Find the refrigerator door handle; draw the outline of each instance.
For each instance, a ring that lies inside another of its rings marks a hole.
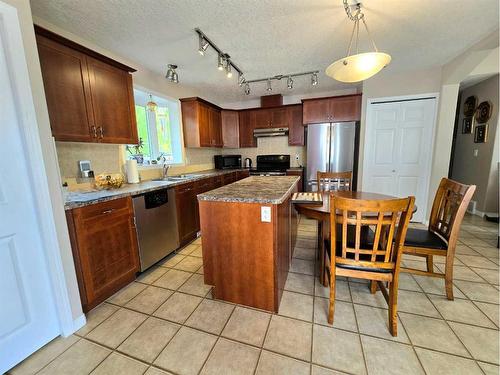
[[[332,123],[328,124],[327,137],[327,149],[326,168],[326,172],[331,172],[331,148],[332,128]]]

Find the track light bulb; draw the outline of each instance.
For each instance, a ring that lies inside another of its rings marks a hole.
[[[316,86],[318,83],[318,77],[317,73],[313,73],[311,77],[311,85]]]
[[[218,57],[218,70],[222,71],[223,69],[224,71],[225,60],[223,55],[221,54],[219,54]]]
[[[226,74],[227,78],[231,78],[232,76],[231,65],[230,60],[227,60],[226,63]]]
[[[199,38],[199,47],[198,52],[203,56],[209,45],[207,41],[205,40],[203,36],[200,35]]]
[[[271,79],[268,79],[267,82],[267,86],[266,90],[269,92],[273,91],[272,90],[271,81]]]
[[[292,89],[293,87],[293,80],[291,76],[289,76],[287,80],[287,85],[288,89]]]
[[[248,82],[244,84],[246,85],[245,86],[244,91],[246,95],[249,95],[250,93],[250,86]]]

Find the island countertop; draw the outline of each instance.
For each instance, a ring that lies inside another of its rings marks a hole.
[[[285,201],[292,192],[299,181],[300,177],[296,176],[252,176],[228,185],[198,195],[198,200],[210,201],[233,202],[259,203],[272,204],[279,204]]]

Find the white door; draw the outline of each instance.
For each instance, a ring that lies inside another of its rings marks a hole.
[[[376,103],[369,103],[367,113],[363,175],[363,190],[401,197],[412,195],[416,197],[416,204],[418,208],[412,220],[418,222],[423,222],[426,218],[426,210],[430,170],[436,103],[436,98]]]
[[[25,156],[29,151],[24,147],[20,124],[23,114],[23,108],[18,108],[15,101],[16,93],[10,80],[9,69],[13,67],[7,59],[7,34],[3,25],[3,15],[0,11],[0,133],[2,138],[0,149],[0,373],[3,373],[55,337],[59,335],[60,329],[48,272],[47,261],[41,242],[40,227],[37,216],[33,195],[34,187],[30,179],[29,168]]]

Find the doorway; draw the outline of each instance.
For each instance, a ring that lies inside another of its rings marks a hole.
[[[370,99],[367,105],[365,141],[365,153],[363,169],[363,191],[367,191],[401,197],[410,195],[415,196],[418,209],[411,221],[424,222],[426,218],[434,134],[436,120],[437,94],[414,97],[401,97]]]

